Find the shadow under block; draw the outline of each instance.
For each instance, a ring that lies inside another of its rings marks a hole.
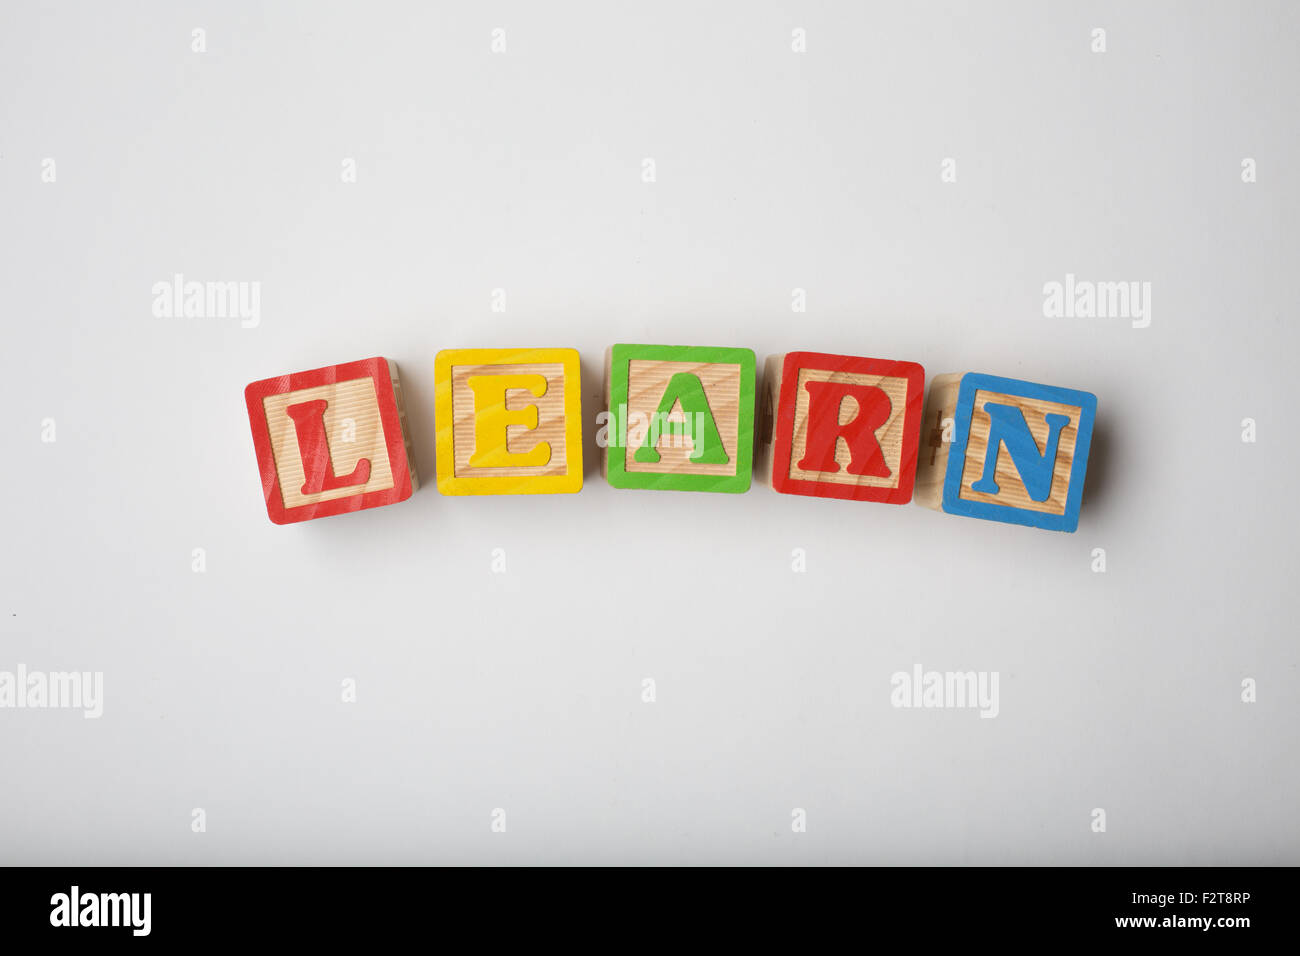
[[[580,357],[576,349],[460,349],[439,351],[435,360],[436,473],[438,490],[445,495],[530,494],[571,493],[580,491],[583,484]]]
[[[769,357],[765,364],[759,431],[762,454],[759,475],[779,493],[903,504],[912,499],[920,436],[925,372],[918,363],[810,352],[794,352]]]
[[[752,479],[756,360],[752,349],[616,344],[607,353],[605,388],[609,417],[602,455],[602,471],[611,487],[624,488],[741,493],[748,490]]]
[[[1070,532],[1077,530],[1087,462],[1096,411],[1096,396],[1087,392],[976,373],[956,373],[934,377],[925,409],[915,497],[917,503],[949,513]]]
[[[245,396],[268,514],[275,524],[286,524],[396,503],[408,499],[418,485],[397,364],[378,357],[258,381],[246,386]]]

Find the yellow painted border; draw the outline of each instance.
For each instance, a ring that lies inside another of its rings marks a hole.
[[[532,494],[577,493],[583,486],[581,379],[580,357],[577,350],[568,348],[551,349],[451,349],[438,351],[435,360],[436,485],[442,495]],[[565,379],[564,402],[565,474],[541,476],[459,477],[454,474],[453,411],[451,388],[453,367],[465,365],[509,365],[542,363],[561,364]]]

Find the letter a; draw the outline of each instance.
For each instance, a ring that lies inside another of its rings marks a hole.
[[[702,383],[697,375],[681,372],[673,375],[651,420],[648,438],[634,454],[635,461],[642,463],[657,463],[661,460],[657,448],[664,420],[679,401],[688,421],[694,416],[698,426],[694,431],[692,439],[694,446],[689,460],[701,464],[727,464],[730,459],[724,447]],[[686,426],[677,422],[667,422],[674,436],[683,434]]]

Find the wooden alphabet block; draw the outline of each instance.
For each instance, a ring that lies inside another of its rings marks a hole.
[[[583,482],[580,359],[576,349],[461,349],[440,351],[435,358],[435,408],[437,443],[437,487],[445,495],[573,493],[581,490]]]
[[[939,375],[932,381],[923,424],[924,437],[916,487],[916,502],[945,512],[1068,532],[1077,529],[1097,401],[1092,393],[976,373]]]
[[[617,344],[606,353],[606,399],[609,416],[602,455],[602,470],[613,487],[738,493],[748,491],[752,478],[756,361],[750,349]]]
[[[921,428],[924,370],[918,363],[810,352],[794,352],[768,357],[765,367],[760,433],[765,450],[759,475],[780,493],[904,504],[912,498]]]
[[[378,357],[263,380],[247,385],[245,396],[268,514],[275,524],[286,524],[405,501],[418,486],[396,363]]]

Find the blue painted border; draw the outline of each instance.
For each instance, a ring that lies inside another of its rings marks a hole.
[[[1072,533],[1077,529],[1097,402],[1096,396],[1088,392],[977,373],[967,373],[961,379],[955,414],[955,435],[949,453],[941,506],[943,512]],[[1002,505],[961,499],[959,494],[973,412],[974,396],[978,390],[993,391],[1076,406],[1081,409],[1074,458],[1066,500],[1065,514],[1059,516]]]

